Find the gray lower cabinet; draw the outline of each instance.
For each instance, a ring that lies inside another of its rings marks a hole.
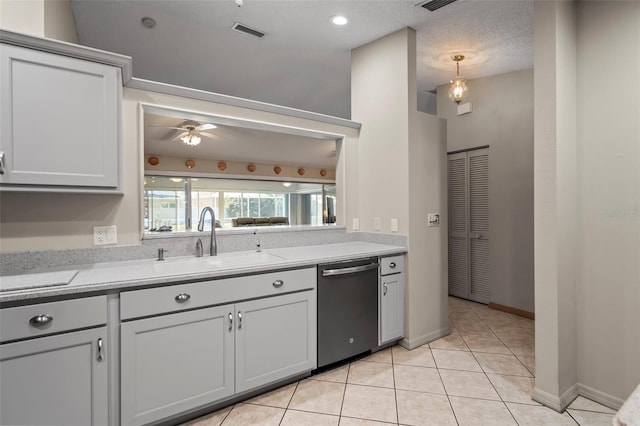
[[[236,394],[303,372],[316,368],[316,294],[313,290],[285,295],[255,300],[236,304],[236,314],[242,317],[237,321],[236,340]]]
[[[146,424],[234,395],[234,348],[233,305],[225,305],[128,322],[121,325],[121,422],[122,426]]]
[[[304,291],[265,298],[126,322],[121,324],[121,422],[123,426],[152,423],[232,396],[316,368],[316,306],[315,291]]]
[[[380,291],[379,298],[380,302],[379,329],[380,334],[378,343],[383,344],[404,337],[404,274],[403,270],[404,262],[404,255],[381,258],[381,264]]]
[[[98,328],[55,335],[0,345],[0,425],[108,425],[108,371],[104,345],[107,339],[106,326]]]

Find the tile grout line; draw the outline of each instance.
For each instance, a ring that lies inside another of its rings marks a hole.
[[[454,409],[450,399],[450,396],[447,390],[441,375],[440,370],[437,366],[435,359],[435,358],[432,353],[432,357],[434,358],[434,364],[436,365],[436,371],[437,371],[444,390],[452,413],[454,415],[454,419],[457,425],[459,426],[460,424],[458,420]],[[431,347],[429,344],[429,346],[431,352]]]
[[[299,379],[296,383],[295,387],[287,403],[287,405],[285,408],[285,410],[279,423],[279,426],[281,425],[284,419],[284,418],[289,410],[290,405],[294,395],[297,390],[300,383],[300,381]]]
[[[338,422],[339,424],[342,417],[342,413],[344,405],[344,401],[346,396],[346,391],[349,379],[349,377],[351,366],[351,361],[348,365],[347,370],[347,377],[346,375],[344,386],[342,400],[339,415]]]
[[[396,424],[399,424],[399,410],[398,405],[397,390],[395,378],[395,363],[393,353],[393,349],[390,349],[391,360],[392,374],[393,381],[394,395],[396,410]]]
[[[471,353],[474,358],[482,370],[485,377],[492,387],[499,398],[503,405],[507,410],[509,414],[510,414],[516,425],[520,425],[519,424],[517,420],[502,397],[493,383],[488,376],[484,366],[480,363],[475,354],[472,350]]]

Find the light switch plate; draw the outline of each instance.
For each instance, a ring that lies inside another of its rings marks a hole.
[[[111,245],[117,243],[117,229],[115,224],[110,226],[97,226],[93,227],[94,245]]]
[[[398,232],[398,219],[391,219],[390,228],[392,233],[393,232]]]
[[[359,219],[354,217],[352,225],[353,230],[359,230]]]
[[[428,226],[430,227],[434,227],[439,226],[440,222],[440,217],[439,213],[430,213],[432,214],[428,214]]]
[[[375,230],[381,230],[381,219],[379,218],[375,218],[374,221],[374,226]]]

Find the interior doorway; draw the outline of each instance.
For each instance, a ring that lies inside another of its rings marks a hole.
[[[449,248],[448,252],[449,290],[450,295],[486,304],[490,302],[489,273],[489,158],[489,147],[482,147],[448,154],[448,187],[449,213],[448,228]]]

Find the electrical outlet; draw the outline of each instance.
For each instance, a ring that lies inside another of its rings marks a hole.
[[[434,227],[439,226],[440,222],[440,215],[437,213],[431,213],[433,214],[428,214],[428,226],[430,227]]]
[[[379,218],[375,218],[374,221],[374,226],[375,230],[381,230],[381,219]]]
[[[391,219],[390,226],[391,232],[398,232],[398,219]]]
[[[117,243],[117,229],[115,225],[109,226],[97,226],[93,227],[94,245],[109,245]]]
[[[354,217],[352,226],[353,230],[359,230],[359,219]]]

